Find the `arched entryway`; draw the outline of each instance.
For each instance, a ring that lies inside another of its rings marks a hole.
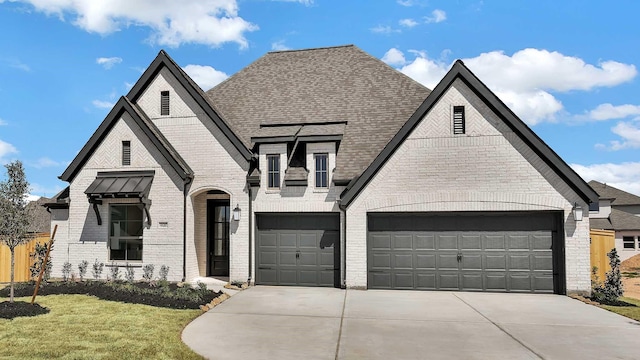
[[[216,189],[212,189],[201,192],[193,197],[195,214],[195,239],[198,257],[198,264],[200,276],[223,277],[229,277],[229,271],[231,220],[230,195],[224,191]]]

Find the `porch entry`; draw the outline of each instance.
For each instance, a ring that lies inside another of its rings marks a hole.
[[[230,231],[229,227],[230,223],[230,200],[208,199],[207,204],[207,276],[229,276],[229,247]]]

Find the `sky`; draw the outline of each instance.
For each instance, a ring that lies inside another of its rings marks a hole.
[[[457,59],[461,60],[586,181],[598,180],[640,196],[640,24],[637,20],[640,2],[629,0],[604,1],[418,0],[135,0],[0,0],[0,164],[18,159],[24,163],[33,196],[52,196],[68,185],[57,178],[85,144],[120,96],[125,95],[162,48],[206,91],[270,51],[353,44],[432,89]]]

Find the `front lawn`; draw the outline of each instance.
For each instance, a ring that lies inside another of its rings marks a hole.
[[[10,320],[0,319],[0,358],[29,359],[49,359],[53,358],[74,359],[199,359],[200,357],[189,349],[180,339],[181,330],[190,322],[201,314],[201,310],[179,310],[102,300],[86,295],[50,295],[37,297],[37,303],[49,309],[49,313],[33,317],[21,317]],[[30,302],[30,297],[22,297],[15,300]]]
[[[639,321],[640,321],[640,300],[635,299],[626,297],[621,297],[620,299],[621,301],[629,304],[629,306],[620,306],[604,305],[600,305],[600,307],[623,316]]]

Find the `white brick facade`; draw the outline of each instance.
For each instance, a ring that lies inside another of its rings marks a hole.
[[[568,291],[588,291],[590,287],[589,266],[589,222],[586,216],[582,222],[574,222],[571,212],[574,202],[586,206],[555,174],[547,168],[541,159],[525,146],[517,136],[508,130],[498,117],[481,104],[480,100],[459,79],[442,97],[347,209],[346,256],[346,286],[360,288],[367,286],[367,212],[511,211],[560,210],[565,214],[566,285]],[[457,105],[465,105],[467,132],[463,135],[452,135],[452,108]]]

